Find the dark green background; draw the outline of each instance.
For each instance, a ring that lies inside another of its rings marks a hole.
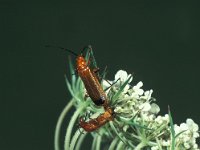
[[[199,60],[200,20],[200,14],[199,3],[189,1],[185,4],[183,1],[170,3],[166,2],[144,1],[127,3],[118,3],[114,1],[109,3],[78,2],[70,3],[66,1],[44,2],[31,2],[9,1],[0,1],[0,22],[1,26],[0,31],[1,42],[0,46],[1,52],[1,89],[0,98],[1,102],[0,125],[0,150],[49,150],[53,149],[53,140],[54,130],[59,114],[71,97],[66,87],[64,79],[64,74],[69,75],[67,58],[69,54],[63,51],[57,49],[45,48],[44,45],[49,44],[63,46],[67,48],[72,49],[78,53],[83,46],[90,44],[92,45],[99,67],[102,68],[107,65],[109,71],[108,78],[113,79],[116,71],[120,69],[126,70],[130,73],[134,72],[134,84],[141,80],[144,82],[144,89],[154,89],[153,97],[155,97],[161,109],[161,114],[167,113],[167,106],[170,105],[174,120],[177,123],[185,122],[186,118],[192,118],[200,125],[199,110],[200,99],[199,92],[200,78]]]

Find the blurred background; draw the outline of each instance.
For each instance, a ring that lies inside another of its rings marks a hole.
[[[166,114],[168,105],[170,106],[175,123],[179,124],[186,121],[186,118],[191,118],[200,125],[199,108],[200,101],[199,92],[200,79],[199,58],[200,15],[199,2],[189,1],[185,3],[183,1],[177,2],[135,1],[124,3],[111,2],[109,3],[77,2],[57,1],[29,2],[1,0],[0,5],[1,26],[0,30],[1,44],[1,57],[0,62],[1,68],[0,79],[1,77],[0,102],[1,118],[0,149],[5,150],[9,150],[13,149],[18,150],[53,150],[53,141],[54,131],[58,116],[71,97],[65,85],[64,74],[69,75],[68,59],[69,53],[63,51],[58,49],[49,48],[45,48],[46,44],[56,45],[65,47],[79,53],[82,47],[91,44],[98,64],[100,68],[108,67],[108,71],[107,79],[113,80],[116,72],[120,69],[126,70],[129,73],[134,73],[134,79],[133,84],[143,80],[145,90],[153,89],[154,92],[152,96],[156,98],[161,110],[160,114]],[[62,137],[65,133],[66,123],[63,128]],[[66,121],[70,120],[71,112]]]

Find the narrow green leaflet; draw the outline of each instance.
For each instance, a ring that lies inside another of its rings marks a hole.
[[[154,130],[152,129],[151,129],[143,125],[141,125],[133,121],[127,121],[121,117],[120,118],[121,120],[127,124],[135,126],[141,128],[148,130]]]
[[[69,55],[69,68],[71,76],[71,85],[73,90],[75,90],[76,76],[75,75],[76,71],[72,63],[71,57]]]
[[[122,92],[125,87],[129,82],[132,77],[132,74],[123,84],[120,88],[117,93],[115,93],[114,97],[113,95],[112,101],[116,101]]]
[[[171,139],[171,143],[172,141],[171,146],[171,150],[175,150],[175,133],[173,121],[170,110],[170,108],[168,108],[169,115],[170,123]]]

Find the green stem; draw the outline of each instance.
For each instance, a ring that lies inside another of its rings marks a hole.
[[[159,150],[163,150],[162,149],[161,143],[157,137],[156,136],[156,141],[155,145],[156,143],[159,148]],[[149,144],[150,146],[150,142],[149,140]]]
[[[54,138],[54,146],[55,150],[60,150],[59,145],[60,138],[60,134],[61,126],[66,115],[73,105],[73,104],[75,100],[74,99],[70,100],[70,101],[65,107],[61,113],[58,119],[56,126]]]
[[[68,126],[65,138],[65,146],[64,144],[65,150],[69,150],[69,145],[71,137],[72,130],[76,121],[76,120],[78,117],[81,111],[86,108],[89,103],[87,100],[86,102],[79,107],[75,112],[71,118],[71,119]]]
[[[87,134],[87,133],[83,134],[82,134],[79,139],[76,145],[76,146],[75,150],[80,150],[81,145]]]
[[[73,98],[74,96],[74,100],[75,99],[79,102],[81,102],[81,99],[76,95],[72,89],[72,87],[70,83],[67,78],[66,76],[65,79],[65,80],[69,91],[72,96]]]
[[[117,148],[115,149],[118,150],[122,150],[124,148],[121,148],[125,145],[121,140],[118,144]]]
[[[121,136],[119,132],[118,134],[118,132],[114,125],[112,121],[109,122],[109,123],[112,129],[123,143],[126,144],[126,143],[122,137]]]
[[[96,143],[96,150],[100,150],[101,148],[100,149],[101,145],[101,141],[102,139],[101,135],[98,135]]]
[[[98,68],[97,65],[93,52],[93,50],[90,51],[91,55],[93,61],[92,62],[95,68]]]
[[[92,150],[94,150],[97,142],[97,137],[96,135],[93,139],[92,148]]]
[[[136,146],[135,150],[141,150],[145,145],[146,147],[146,144],[142,142]]]
[[[74,150],[75,145],[80,135],[81,134],[79,130],[77,130],[74,135],[70,144],[70,150]]]
[[[119,138],[117,137],[115,137],[115,138],[112,142],[108,150],[114,150],[115,147],[117,143]]]

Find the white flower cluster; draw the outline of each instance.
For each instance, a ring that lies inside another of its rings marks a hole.
[[[137,84],[138,85],[132,86],[129,84],[132,80],[132,75],[130,74],[128,75],[126,71],[120,70],[116,73],[115,78],[115,80],[113,81],[109,81],[110,83],[114,83],[114,84],[110,90],[112,89],[115,92],[117,92],[124,83],[129,79],[129,81],[127,85],[124,88],[117,101],[117,103],[114,110],[115,112],[116,113],[126,118],[131,118],[135,116],[140,110],[141,114],[149,114],[149,113],[153,114],[157,114],[160,110],[159,106],[157,104],[153,103],[151,104],[152,100],[153,102],[154,100],[151,96],[153,92],[153,90],[145,91],[145,93],[143,89],[140,88],[144,85],[143,84],[141,81]],[[109,87],[110,86],[107,81],[104,80],[103,82],[103,86],[105,87]],[[107,94],[109,94],[109,91],[107,91]]]
[[[108,83],[115,83],[110,89],[106,91],[108,95],[114,95],[127,80],[128,82],[115,102],[111,106],[113,105],[115,112],[119,118],[123,118],[127,120],[133,120],[142,125],[150,129],[145,131],[145,140],[148,146],[150,146],[152,150],[169,149],[171,145],[171,137],[169,121],[169,115],[167,114],[164,116],[156,115],[159,113],[160,109],[158,105],[154,103],[155,99],[151,97],[153,90],[145,91],[142,89],[143,83],[140,81],[136,86],[131,86],[130,83],[132,80],[132,75],[128,75],[126,71],[120,70],[116,73],[114,81],[103,81],[103,87],[108,87],[111,85]],[[179,126],[174,124],[174,128],[176,137],[175,142],[175,146],[177,150],[182,149],[194,150],[198,150],[198,146],[195,139],[199,137],[198,129],[198,125],[194,123],[192,119],[187,119],[186,123],[183,123]],[[130,127],[126,126],[126,130]]]
[[[175,124],[174,127],[176,138],[176,146],[175,146],[177,150],[200,150],[196,142],[196,138],[200,137],[199,136],[198,129],[199,129],[197,124],[191,119],[187,119],[186,122],[187,123],[181,123],[180,126],[179,126]],[[170,143],[170,139],[166,140],[161,140],[160,143],[162,146],[167,148],[170,147],[171,141]],[[159,150],[159,146],[154,146],[150,148],[152,149],[150,150]]]
[[[199,136],[198,130],[199,130],[198,126],[192,119],[188,119],[187,118],[186,123],[181,123],[180,126],[179,126],[175,124],[174,127],[174,128],[176,135],[180,133],[181,133],[176,139],[177,144],[181,145],[182,143],[182,145],[185,149],[189,149],[198,150],[198,145],[196,143],[196,138],[200,137]]]

